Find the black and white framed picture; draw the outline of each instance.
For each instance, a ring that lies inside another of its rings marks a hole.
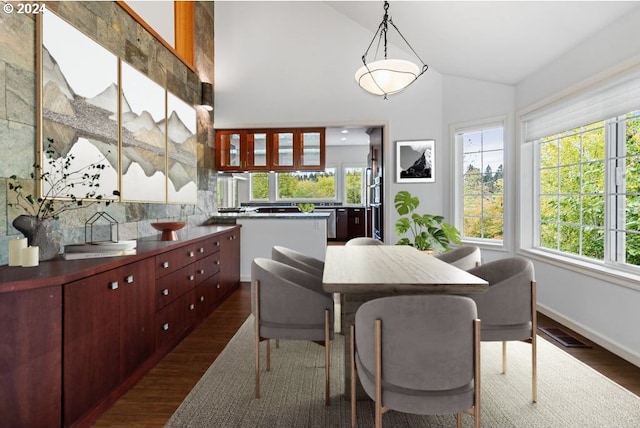
[[[434,171],[435,163],[435,140],[417,140],[413,141],[396,141],[396,167],[397,183],[403,183],[435,182],[435,175]]]

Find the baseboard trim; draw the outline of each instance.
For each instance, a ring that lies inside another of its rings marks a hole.
[[[539,312],[549,317],[600,346],[629,362],[639,367],[640,367],[640,356],[608,339],[599,335],[581,324],[545,306],[538,303],[537,308]]]

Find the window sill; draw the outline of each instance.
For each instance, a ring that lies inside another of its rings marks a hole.
[[[614,284],[629,288],[640,292],[640,274],[609,266],[600,263],[592,262],[536,249],[521,249],[518,253],[523,256],[559,267]]]

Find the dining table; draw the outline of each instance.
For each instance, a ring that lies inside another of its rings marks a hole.
[[[349,326],[355,323],[355,313],[362,304],[373,299],[396,295],[419,294],[444,294],[465,295],[485,292],[489,286],[488,282],[411,246],[397,245],[368,245],[364,246],[328,246],[326,250],[323,278],[323,288],[327,293],[339,293],[340,332],[348,334]],[[344,365],[344,394],[349,397],[350,373],[350,362],[349,347],[345,346]],[[366,398],[366,395],[358,383],[357,399]],[[345,341],[351,340],[345,337]]]

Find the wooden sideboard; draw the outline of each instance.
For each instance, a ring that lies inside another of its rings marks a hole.
[[[0,266],[0,398],[0,418],[4,427],[30,427],[87,426],[132,386],[203,320],[240,284],[240,225],[195,227],[179,231],[179,241],[160,241],[158,236],[138,240],[136,256],[65,261],[61,258],[45,262],[34,268]]]

